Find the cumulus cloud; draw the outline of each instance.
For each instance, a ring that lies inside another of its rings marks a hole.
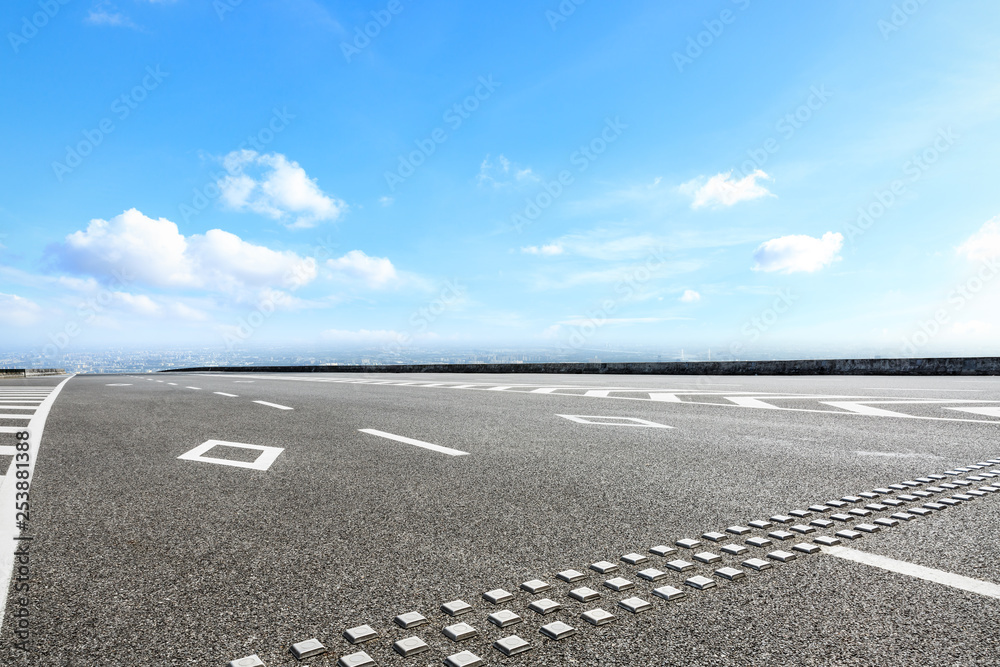
[[[3,323],[15,326],[28,326],[34,324],[39,320],[42,310],[39,305],[28,299],[12,294],[0,293],[0,310],[3,314]]]
[[[838,254],[843,244],[843,235],[839,233],[827,232],[820,239],[804,235],[789,235],[770,240],[760,245],[754,253],[755,264],[752,268],[756,271],[772,272],[779,271],[787,274],[797,272],[814,272],[823,268],[840,259]]]
[[[108,220],[93,219],[85,230],[74,232],[49,250],[60,265],[74,272],[104,278],[117,277],[119,282],[171,288],[199,288],[225,292],[276,285],[290,290],[303,286],[317,278],[316,260],[302,257],[291,251],[277,251],[245,241],[233,234],[218,229],[186,237],[180,233],[176,224],[164,218],[152,219],[133,208]]]
[[[384,288],[398,281],[399,275],[389,259],[369,256],[359,250],[353,250],[339,258],[327,260],[326,264],[334,273],[334,277],[354,282],[359,282],[370,288]]]
[[[765,180],[774,180],[763,171],[758,169],[740,179],[734,179],[732,171],[718,174],[707,179],[699,177],[683,184],[679,188],[682,193],[692,197],[691,209],[697,209],[707,207],[715,208],[732,206],[740,202],[774,195],[763,186],[758,183],[758,179]]]
[[[979,230],[957,248],[958,253],[964,255],[971,261],[980,261],[1000,256],[1000,215],[983,224]]]
[[[539,246],[529,246],[520,248],[522,253],[538,255],[559,255],[564,252],[564,248],[560,245],[556,243]]]
[[[250,210],[267,216],[293,229],[314,227],[321,222],[337,220],[348,207],[345,202],[324,193],[299,164],[278,153],[259,154],[255,151],[245,149],[229,153],[223,160],[228,174],[217,182],[222,202],[230,208],[241,211]]]
[[[700,293],[694,290],[686,289],[680,298],[680,301],[686,303],[691,303],[695,302],[700,301],[701,297]]]

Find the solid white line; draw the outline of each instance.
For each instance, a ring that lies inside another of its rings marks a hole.
[[[441,446],[402,436],[396,435],[373,429],[359,429],[359,431],[365,433],[416,446],[452,456],[457,456],[468,455],[469,453],[463,451]]]
[[[15,446],[0,446],[0,455],[15,456],[17,452]]]
[[[216,394],[229,397],[238,397],[238,395],[231,394],[222,392],[212,392]]]
[[[0,414],[0,419],[31,419],[31,415],[26,415],[4,414]]]
[[[0,408],[10,410],[33,410],[37,409],[38,405],[17,405],[1,404]]]
[[[280,409],[285,410],[293,410],[293,408],[260,400],[256,400],[252,402],[259,404]]]
[[[20,543],[17,539],[21,533],[16,522],[16,485],[17,479],[13,476],[5,476],[0,483],[0,627],[2,625],[14,562],[14,552]],[[27,426],[18,428],[0,427],[0,432],[29,431],[29,455],[28,468],[29,482],[32,478],[34,467],[37,461],[42,435],[49,411],[65,384],[75,376],[74,373],[55,386],[44,403],[40,406]]]
[[[992,417],[1000,417],[1000,407],[975,407],[971,408],[967,407],[965,408],[944,408],[948,410],[959,411],[974,414],[979,414]]]
[[[845,547],[832,547],[820,546],[822,551],[833,556],[936,583],[962,590],[1000,599],[1000,585],[914,564],[860,551]]]

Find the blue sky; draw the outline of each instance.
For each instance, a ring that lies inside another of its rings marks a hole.
[[[755,0],[704,2],[335,2],[331,0],[15,0],[4,5],[0,228],[0,307],[6,312],[2,346],[58,354],[101,345],[244,347],[284,344],[401,348],[495,346],[583,351],[646,348],[748,358],[794,349],[817,355],[999,354],[1000,217],[995,157],[1000,149],[1000,7],[990,2],[902,2],[766,3]]]

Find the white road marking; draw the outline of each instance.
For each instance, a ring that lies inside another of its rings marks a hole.
[[[604,416],[588,416],[559,414],[556,415],[580,424],[597,425],[628,426],[659,428],[672,428],[674,427],[643,419],[630,417]],[[592,419],[616,420],[618,421],[588,421]]]
[[[588,397],[598,397],[605,398],[609,396],[610,390],[587,390],[584,395]]]
[[[663,402],[682,403],[681,399],[674,393],[649,393],[650,400],[654,401]]]
[[[184,388],[195,390],[201,390],[201,388],[199,387],[188,386]]]
[[[6,404],[10,403],[15,404],[27,404],[31,403],[40,404],[44,399],[32,398],[23,398],[21,399],[0,399],[0,404]]]
[[[533,389],[530,393],[543,394],[549,394],[555,392],[560,387],[544,387],[542,388]]]
[[[238,395],[230,394],[231,393],[220,392],[216,391],[215,394],[224,396],[229,397],[238,397]]]
[[[33,417],[29,415],[5,414],[0,414],[0,419],[30,419]]]
[[[944,408],[948,410],[960,411],[973,414],[980,414],[982,415],[1000,418],[1000,407],[967,407],[963,408],[959,407],[960,408]]]
[[[4,404],[0,406],[0,408],[8,410],[34,410],[39,406],[35,405],[10,405]]]
[[[16,513],[16,477],[6,475],[0,482],[0,625],[2,625],[14,562],[14,553],[19,544],[20,530],[17,526]],[[27,430],[30,434],[29,439],[29,455],[28,468],[29,482],[32,478],[34,467],[37,461],[42,436],[47,418],[52,406],[62,389],[76,374],[72,374],[56,385],[43,403],[39,407],[27,426],[15,427],[0,427],[0,432],[14,433]]]
[[[878,402],[890,403],[905,401],[904,397],[885,399],[869,396],[839,396],[789,393],[780,395],[773,392],[721,390],[717,391],[692,388],[674,389],[664,389],[651,393],[649,388],[634,388],[622,387],[596,388],[603,391],[640,393],[644,396],[626,395],[607,395],[608,399],[654,402],[681,402],[685,405],[699,405],[715,407],[748,407],[825,415],[874,416],[877,409],[859,411],[848,406]],[[843,401],[844,405],[829,404],[843,409],[838,410],[776,406],[763,401],[779,399],[814,400],[835,398],[856,399],[851,401]],[[981,424],[1000,424],[1000,420],[914,415],[884,410],[877,416],[888,417]],[[669,398],[653,398],[654,394],[658,396],[671,394],[682,395],[692,398],[699,396],[724,396],[731,401],[739,395],[755,398],[762,404],[754,404],[750,401],[744,401],[742,406],[734,402],[727,403],[693,400],[675,401]],[[359,381],[354,379],[278,376],[252,376],[261,380],[349,383]],[[467,389],[481,391],[522,391],[533,387],[540,388],[548,385],[521,384],[500,386],[488,385],[469,385]],[[977,403],[996,403],[999,401],[977,400],[967,400],[958,402]],[[565,389],[580,390],[589,388],[579,385],[565,385]],[[938,401],[926,400],[917,403],[932,403],[951,402],[955,399],[943,399]],[[560,396],[586,396],[586,394],[554,392]],[[410,382],[399,382],[395,386],[416,385],[422,383]],[[464,386],[446,386],[450,389],[467,388]],[[710,383],[713,387],[731,383]]]
[[[124,386],[132,386],[132,384],[130,383],[109,383],[111,384],[106,384],[106,386],[111,386],[115,387]]]
[[[260,400],[255,400],[252,402],[259,404],[279,409],[284,410],[293,410],[293,408],[291,407],[281,405]]]
[[[250,380],[245,380],[241,381],[234,381],[234,383],[253,383],[256,381]]]
[[[373,429],[359,429],[360,432],[369,434],[415,446],[452,456],[457,456],[470,455],[467,452],[422,441]]]
[[[832,547],[820,546],[821,550],[825,553],[836,557],[895,572],[958,589],[994,598],[1000,599],[1000,585],[990,582],[974,579],[956,574],[857,550],[846,547],[836,546]]]
[[[183,460],[198,461],[264,471],[268,470],[277,458],[284,450],[283,448],[265,446],[216,440],[210,440],[176,458]],[[262,451],[253,462],[238,461],[202,456],[217,445]]]
[[[168,385],[177,386],[177,383],[169,382],[167,382]]]
[[[16,456],[17,451],[15,446],[11,445],[12,446],[0,446],[0,456]]]
[[[871,416],[889,416],[899,418],[919,418],[941,420],[946,418],[920,417],[876,407],[870,404],[907,405],[932,405],[946,403],[965,403],[988,402],[962,399],[918,399],[916,400],[875,400],[853,401],[821,401],[823,404],[864,415]]]

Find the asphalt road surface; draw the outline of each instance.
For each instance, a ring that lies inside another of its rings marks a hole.
[[[345,665],[436,666],[465,651],[449,665],[997,665],[1000,650],[1000,378],[560,376],[499,375],[175,374],[0,380],[0,469],[0,563],[8,590],[0,637],[0,665],[225,665],[256,654],[267,667],[340,662]],[[18,529],[14,520],[15,432],[27,424],[31,434],[30,518]],[[314,637],[328,652],[298,662],[290,647]],[[493,644],[514,634],[531,648],[508,658]],[[488,617],[504,609],[522,620],[501,629]],[[403,629],[393,618],[417,611],[427,622]],[[366,624],[373,632],[352,645],[343,633]],[[598,608],[614,617],[596,626],[581,616]],[[460,599],[472,609],[450,617],[441,606]],[[585,586],[599,597],[579,602],[568,593]],[[493,604],[482,595],[497,588],[513,596]],[[393,643],[413,637],[399,646],[426,648],[404,658]],[[553,640],[541,631],[564,629],[576,634]],[[557,575],[572,568],[584,576],[569,583]],[[590,566],[603,560],[618,567],[602,574]],[[30,553],[13,565],[14,544]],[[658,545],[676,550],[663,556],[649,551]]]

